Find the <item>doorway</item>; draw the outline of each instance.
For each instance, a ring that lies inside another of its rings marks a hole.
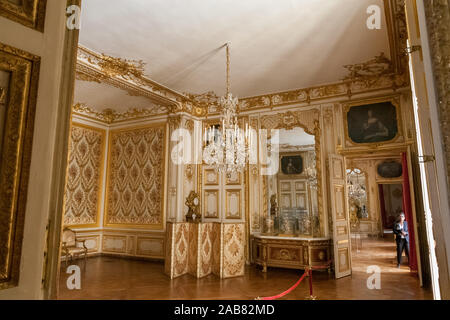
[[[397,153],[392,152],[368,157],[346,158],[347,187],[352,251],[352,273],[366,273],[369,267],[376,266],[382,274],[394,281],[409,281],[413,287],[420,288],[420,280],[416,277],[411,277],[411,272],[408,260],[403,252],[402,265],[397,269],[397,253],[393,227],[398,215],[405,210],[404,205],[405,201],[404,186],[404,174],[408,176],[408,167],[403,165],[404,169],[400,170],[399,174],[387,176],[380,168],[395,164],[402,168],[402,157]],[[416,221],[407,222],[413,227]],[[414,244],[409,251],[415,250]]]
[[[378,184],[379,200],[381,218],[383,237],[393,234],[392,230],[397,217],[403,210],[403,186],[397,182],[393,184]]]

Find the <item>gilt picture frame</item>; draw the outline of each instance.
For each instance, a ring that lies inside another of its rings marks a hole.
[[[302,174],[304,169],[303,164],[303,157],[299,154],[290,154],[286,155],[281,155],[280,158],[280,169],[282,174],[287,175],[297,175]]]
[[[377,173],[379,177],[387,179],[401,178],[403,174],[403,169],[402,164],[398,161],[386,161],[379,163],[377,166]]]
[[[25,26],[36,30],[40,32],[44,31],[45,16],[47,0],[0,0],[0,15],[8,19],[19,23]]]
[[[19,281],[21,255],[29,174],[30,167],[38,82],[39,78],[40,58],[18,49],[0,43],[0,72],[11,74],[7,86],[3,91],[5,96],[4,100],[6,104],[5,119],[2,131],[2,141],[0,173],[0,289],[8,288],[17,286]]]
[[[347,129],[349,138],[355,143],[359,144],[370,143],[378,143],[392,141],[399,133],[396,107],[389,101],[355,106],[350,107],[346,115],[347,119]]]

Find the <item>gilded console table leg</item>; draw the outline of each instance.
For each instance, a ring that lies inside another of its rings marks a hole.
[[[262,272],[266,273],[267,271],[267,246],[263,246],[263,265],[262,263],[263,268]]]

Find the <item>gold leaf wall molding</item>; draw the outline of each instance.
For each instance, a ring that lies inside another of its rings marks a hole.
[[[310,104],[311,102],[340,97],[346,97],[350,98],[355,95],[384,90],[391,90],[395,91],[401,88],[408,87],[410,84],[408,74],[399,74],[391,73],[381,75],[360,77],[325,85],[270,94],[244,98],[240,100],[240,111],[249,111],[257,109],[270,109],[275,107],[298,103],[305,103]]]

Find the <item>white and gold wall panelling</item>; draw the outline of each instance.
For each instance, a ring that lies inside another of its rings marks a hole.
[[[255,148],[256,163],[249,164],[248,180],[247,186],[248,190],[248,218],[248,222],[250,225],[250,232],[260,232],[262,223],[261,218],[260,212],[263,206],[263,199],[261,185],[260,172],[258,164],[259,154],[259,144]],[[259,116],[249,116],[249,126],[257,132],[258,132],[259,128]]]
[[[105,230],[103,235],[102,246],[102,252],[106,254],[156,259],[164,259],[165,251],[165,235],[161,232],[153,232],[130,230]]]
[[[162,230],[164,226],[164,207],[166,139],[166,124],[153,124],[146,126],[111,130],[109,140],[106,204],[105,210],[104,225],[108,227]]]
[[[222,213],[223,201],[221,196],[223,187],[222,182],[223,178],[221,173],[216,172],[214,168],[207,166],[203,166],[202,183],[203,181],[202,194],[202,210],[203,220],[208,222],[215,221],[219,221],[222,217]]]
[[[72,123],[70,132],[69,147],[69,156],[67,170],[65,197],[65,204],[64,225],[73,228],[93,228],[100,226],[100,217],[103,194],[103,185],[105,154],[106,136],[106,130],[80,123]]]
[[[198,151],[201,143],[201,123],[198,119],[182,114],[184,115],[172,115],[168,118],[169,138],[168,144],[170,152],[168,163],[168,196],[167,200],[168,214],[168,220],[173,221],[183,221],[188,209],[184,202],[192,190],[198,192],[199,187],[198,184],[199,166],[196,164],[200,161],[197,159],[201,153]],[[191,140],[186,139],[190,136]]]
[[[88,256],[96,256],[101,254],[102,240],[102,231],[100,230],[89,230],[77,229],[76,232],[77,240],[82,241],[86,241],[84,242],[88,250]]]

